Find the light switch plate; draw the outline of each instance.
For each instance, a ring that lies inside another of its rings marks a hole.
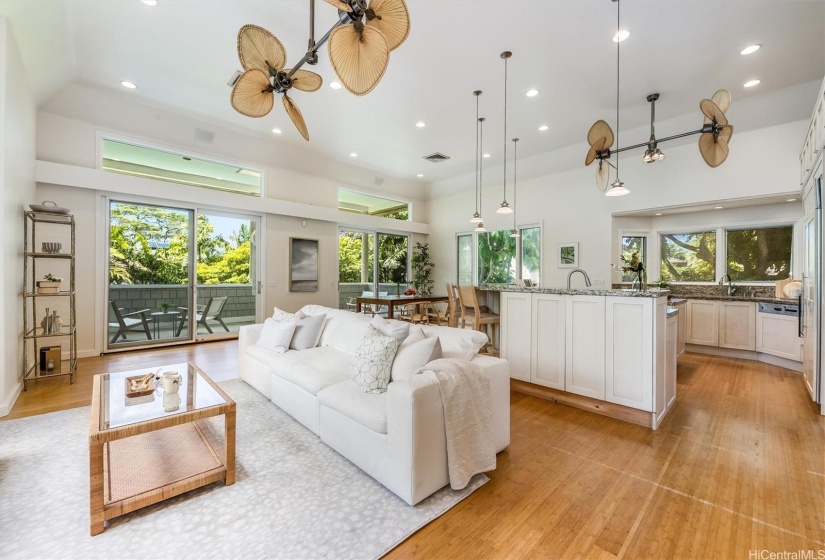
[[[593,281],[593,285],[604,285],[605,283],[605,279],[603,278],[594,278]]]
[[[277,281],[271,280],[269,281],[267,281],[267,287],[269,288],[273,288],[277,287]]]

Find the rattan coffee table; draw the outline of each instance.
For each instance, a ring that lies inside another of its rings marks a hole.
[[[106,521],[205,485],[222,480],[226,486],[233,484],[235,477],[235,432],[236,404],[202,371],[190,362],[131,371],[96,375],[94,379],[89,441],[90,481],[90,531],[93,536],[104,532]],[[126,377],[160,371],[177,371],[182,376],[178,395],[164,395],[161,387],[152,394],[136,398],[126,397]],[[200,420],[224,415],[224,438]]]

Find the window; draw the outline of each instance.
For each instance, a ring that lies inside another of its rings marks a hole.
[[[525,280],[530,280],[534,286],[540,286],[541,260],[541,227],[528,227],[521,229],[521,278]]]
[[[261,196],[262,177],[260,171],[233,164],[220,163],[191,155],[104,138],[102,142],[102,156],[101,167],[104,171],[153,179],[181,184],[256,196]]]
[[[478,234],[478,284],[510,284],[516,277],[517,243],[515,238],[510,237],[514,230],[500,230]]]
[[[338,193],[338,209],[343,211],[355,213],[401,220],[410,220],[410,212],[409,203],[382,197],[361,193],[344,188],[339,188]]]
[[[473,249],[472,245],[473,239],[472,234],[463,234],[457,236],[457,260],[458,266],[457,279],[459,284],[473,284]]]
[[[742,282],[770,282],[786,279],[790,276],[793,232],[793,226],[751,229],[733,230],[726,230],[726,269],[732,280]]]
[[[661,235],[661,278],[666,281],[711,282],[716,281],[716,230],[691,233],[665,234]]]
[[[631,261],[634,253],[638,253],[639,260],[647,267],[647,253],[646,246],[647,238],[643,236],[622,236],[621,241],[621,253],[627,262]],[[630,283],[637,279],[635,272],[622,272],[622,282]]]

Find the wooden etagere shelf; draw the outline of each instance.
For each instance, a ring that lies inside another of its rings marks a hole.
[[[66,377],[73,383],[77,366],[77,340],[75,290],[75,220],[71,214],[62,214],[24,211],[24,275],[23,312],[24,318],[23,333],[24,352],[23,375],[23,390],[27,391],[30,381],[49,378]],[[70,240],[69,252],[58,252],[52,253],[40,251],[38,226],[44,224],[58,225],[69,228]],[[48,262],[69,260],[69,277],[62,280],[59,291],[55,293],[38,293],[37,282],[43,274],[56,272]],[[44,299],[54,305],[65,305],[68,299],[68,317],[63,319],[65,323],[55,332],[46,332],[41,324],[44,305],[38,306],[36,301]],[[52,361],[52,370],[48,371],[47,364],[40,364],[40,348],[55,345],[60,347],[60,358]]]

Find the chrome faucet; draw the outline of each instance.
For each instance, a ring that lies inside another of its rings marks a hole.
[[[732,284],[732,280],[729,274],[725,273],[722,277],[719,282],[720,287],[724,284],[726,278],[727,278],[728,286],[727,294],[728,296],[732,296],[734,291],[734,288]]]
[[[584,277],[587,288],[591,286],[591,282],[587,273],[583,269],[577,268],[571,271],[568,275],[567,282],[567,289],[571,289],[571,278],[573,274],[577,272],[581,273]]]

